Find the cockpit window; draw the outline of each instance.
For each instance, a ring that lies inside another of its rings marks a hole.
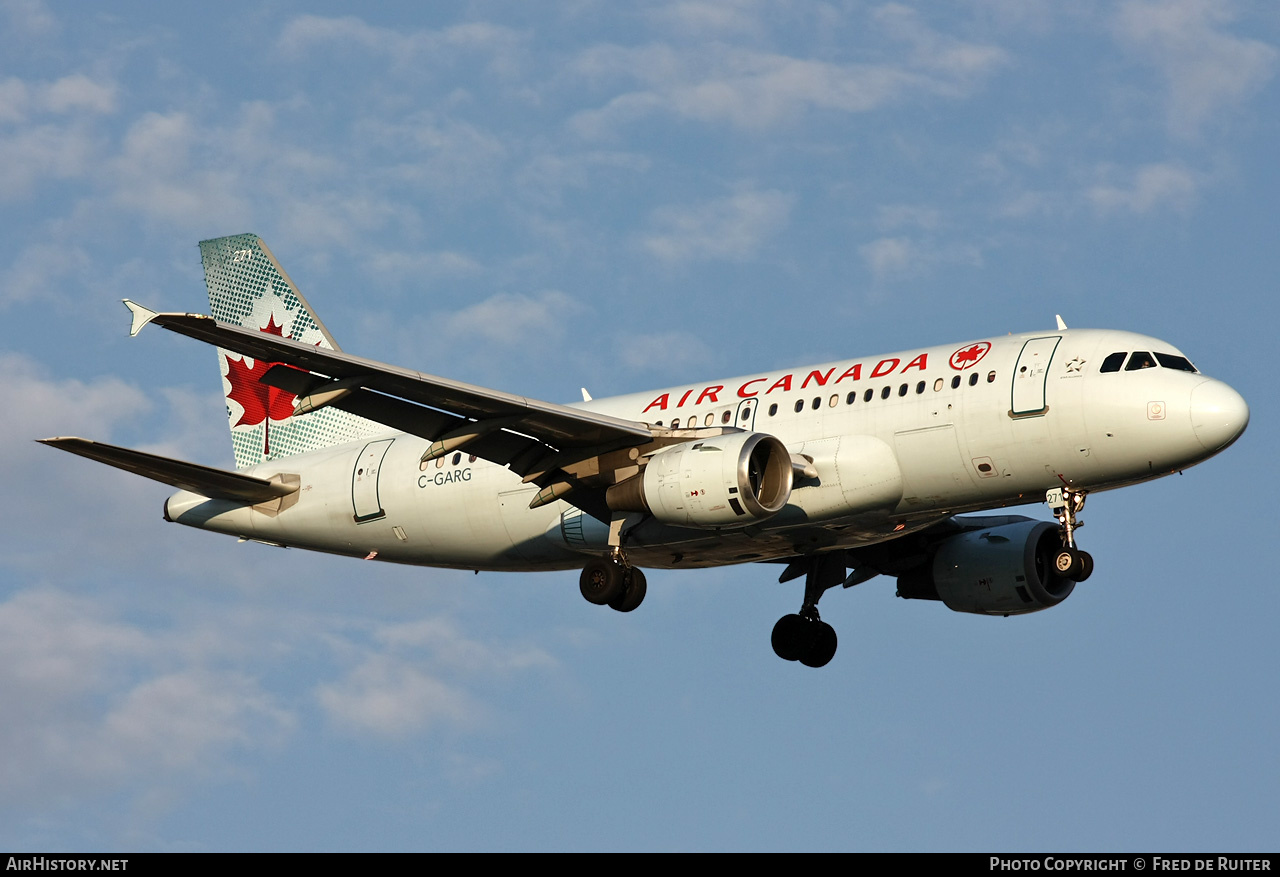
[[[1155,367],[1157,362],[1149,352],[1138,351],[1133,353],[1125,367],[1126,371],[1138,370]]]
[[[1100,372],[1105,373],[1112,372],[1116,372],[1120,370],[1126,356],[1128,352],[1117,352],[1109,355],[1105,358],[1100,368]]]
[[[1166,353],[1155,353],[1156,357],[1159,363],[1162,367],[1189,372],[1196,372],[1195,368],[1185,357],[1178,355]]]

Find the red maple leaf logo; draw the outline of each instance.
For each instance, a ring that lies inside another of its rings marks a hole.
[[[967,348],[963,348],[953,353],[949,361],[950,365],[957,370],[963,370],[973,366],[985,356],[991,346],[989,342],[979,342]]]
[[[292,415],[296,398],[295,394],[261,383],[260,377],[276,364],[255,360],[253,365],[246,365],[246,357],[235,359],[227,356],[228,370],[227,377],[231,388],[226,397],[241,405],[243,411],[239,419],[233,426],[264,424],[264,455],[269,455],[268,433],[270,420],[283,421]],[[270,315],[268,324],[259,331],[283,337],[283,327],[274,323],[274,315]]]

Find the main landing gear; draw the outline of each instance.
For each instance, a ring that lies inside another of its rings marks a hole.
[[[1089,578],[1094,568],[1094,561],[1090,554],[1077,548],[1075,542],[1075,531],[1085,523],[1076,517],[1085,505],[1086,493],[1082,491],[1065,487],[1048,491],[1046,499],[1060,525],[1060,531],[1063,547],[1053,554],[1052,563],[1056,575],[1077,582],[1082,582]]]
[[[824,591],[845,581],[845,568],[843,551],[812,558],[805,574],[806,578],[804,601],[800,613],[783,616],[774,626],[771,639],[774,652],[783,660],[796,661],[810,667],[822,667],[831,661],[837,649],[837,635],[832,626],[820,620],[817,604]]]
[[[615,549],[609,556],[591,560],[585,566],[580,577],[580,589],[583,597],[593,604],[604,605],[621,612],[630,612],[637,608],[644,599],[648,586],[643,572],[638,568],[629,566],[621,550]]]

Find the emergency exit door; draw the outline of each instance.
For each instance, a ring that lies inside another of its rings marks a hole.
[[[1029,339],[1024,345],[1014,370],[1011,399],[1011,415],[1016,417],[1042,414],[1047,410],[1046,385],[1049,366],[1061,335]]]
[[[379,491],[379,473],[383,459],[395,439],[386,439],[368,443],[360,453],[353,469],[352,478],[352,495],[354,518],[356,522],[371,521],[382,517],[386,514],[381,505]]]

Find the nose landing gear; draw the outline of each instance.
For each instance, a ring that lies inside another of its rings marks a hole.
[[[1068,487],[1050,489],[1046,495],[1046,499],[1059,523],[1063,547],[1054,553],[1052,562],[1056,575],[1079,583],[1088,579],[1094,568],[1094,561],[1090,554],[1077,548],[1075,542],[1075,531],[1085,523],[1076,516],[1085,506],[1086,492]]]

